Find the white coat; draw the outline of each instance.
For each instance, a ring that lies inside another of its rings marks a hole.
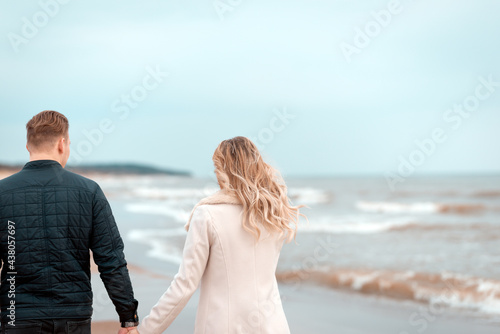
[[[283,238],[276,234],[270,234],[263,230],[261,239],[257,242],[254,236],[242,228],[242,206],[237,199],[221,191],[203,200],[195,207],[188,223],[189,229],[183,253],[183,259],[178,273],[167,290],[153,308],[148,316],[144,318],[138,328],[139,334],[160,334],[171,324],[186,304],[201,282],[201,288],[194,333],[201,334],[289,334],[290,332],[282,306],[275,274],[280,251],[283,244]]]

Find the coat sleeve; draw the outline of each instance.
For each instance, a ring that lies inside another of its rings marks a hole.
[[[124,245],[108,202],[99,186],[95,194],[93,205],[93,223],[91,237],[90,248],[93,253],[94,260],[98,268],[102,280],[109,296],[115,307],[121,322],[126,321],[133,321],[137,319],[136,314],[138,303],[134,296],[126,261],[123,253]]]
[[[148,316],[144,318],[138,328],[139,334],[157,334],[161,333],[170,325],[185,306],[197,288],[203,275],[208,261],[211,243],[213,239],[211,235],[211,218],[210,214],[205,206],[199,206],[193,213],[183,252],[183,258],[178,272],[171,283],[169,288],[161,297]]]

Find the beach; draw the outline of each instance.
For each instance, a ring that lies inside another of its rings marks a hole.
[[[294,203],[307,205],[308,221],[301,221],[296,242],[284,245],[276,273],[284,308],[292,334],[421,334],[491,334],[500,332],[500,250],[497,245],[500,239],[499,177],[427,178],[408,182],[396,192],[389,191],[381,179],[372,178],[288,179],[290,197]],[[179,267],[186,233],[183,227],[193,206],[202,198],[218,190],[214,180],[184,177],[116,175],[87,175],[99,183],[109,200],[125,246],[125,253],[136,297],[139,301],[139,318],[144,318],[170,284]],[[99,277],[97,267],[92,264],[92,285],[94,293],[93,333],[116,333],[119,328],[118,317]],[[189,334],[194,331],[198,291],[165,333]]]
[[[345,334],[411,334],[416,333],[441,334],[445,333],[464,334],[496,334],[499,330],[500,323],[495,323],[486,318],[465,317],[457,313],[429,308],[425,305],[411,302],[403,303],[389,299],[381,299],[304,284],[297,286],[293,284],[280,284],[283,305],[292,334],[330,334],[334,333]],[[140,303],[139,309],[140,317],[144,317],[167,288],[171,278],[159,278],[154,272],[138,271],[130,270],[136,296]],[[92,333],[99,334],[116,333],[120,327],[111,302],[107,297],[103,286],[96,274],[93,274],[93,283],[95,299]],[[193,333],[198,295],[197,292],[186,307],[165,333],[189,334]]]
[[[277,275],[284,307],[292,333],[357,333],[361,334],[384,333],[406,334],[429,333],[487,334],[500,332],[500,276],[497,264],[500,259],[497,245],[500,235],[497,179],[458,179],[419,180],[394,193],[386,190],[386,185],[378,179],[294,179],[289,182],[289,195],[295,203],[308,205],[310,209],[305,211],[310,222],[301,222],[296,243],[285,244],[280,259]],[[125,250],[136,295],[140,302],[139,315],[143,318],[168,287],[179,266],[186,233],[183,226],[194,204],[203,197],[218,190],[213,180],[189,178],[160,178],[138,177],[120,181],[108,177],[98,180],[109,198],[125,244]],[[95,274],[93,280],[97,306],[93,319],[97,334],[107,331],[96,326],[109,326],[116,317],[98,278]],[[184,310],[165,333],[193,333],[198,295],[195,294]]]

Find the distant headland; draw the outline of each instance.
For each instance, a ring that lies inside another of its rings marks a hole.
[[[66,169],[75,173],[88,175],[90,174],[113,175],[161,175],[180,176],[187,177],[191,176],[191,172],[182,170],[166,169],[143,164],[129,163],[117,163],[103,164],[99,164],[71,165],[67,165]],[[10,164],[0,163],[0,174],[12,174],[19,171],[23,168],[24,164]]]

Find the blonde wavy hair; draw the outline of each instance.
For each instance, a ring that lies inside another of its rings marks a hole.
[[[293,206],[288,198],[286,185],[278,171],[264,161],[256,145],[246,137],[236,137],[221,142],[214,153],[213,160],[218,181],[222,190],[228,191],[237,197],[243,206],[243,228],[254,235],[256,239],[260,239],[262,228],[266,229],[270,232],[277,232],[289,242],[295,239],[298,224],[299,216],[305,216],[298,211],[304,206]]]

